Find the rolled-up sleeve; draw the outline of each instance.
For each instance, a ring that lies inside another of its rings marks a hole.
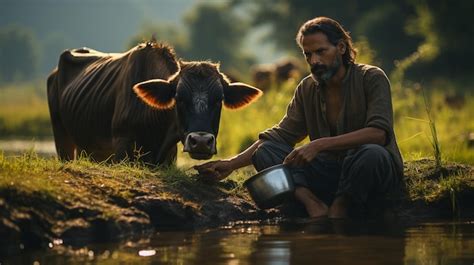
[[[366,76],[367,80],[365,90],[367,103],[366,126],[382,129],[386,132],[386,145],[389,144],[393,136],[393,112],[392,108],[390,83],[384,72],[378,68],[370,69]]]
[[[307,134],[307,129],[305,121],[305,116],[303,106],[303,100],[302,81],[296,89],[293,97],[287,108],[287,112],[280,122],[276,125],[264,131],[259,134],[259,139],[265,140],[269,140],[279,142],[286,143],[291,146],[293,146],[297,143],[305,138]]]

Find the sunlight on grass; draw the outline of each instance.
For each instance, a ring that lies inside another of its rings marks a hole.
[[[441,154],[441,159],[446,160],[474,164],[474,151],[468,147],[468,134],[474,131],[474,120],[470,117],[470,113],[474,113],[474,97],[469,94],[465,94],[465,104],[455,109],[447,105],[444,101],[444,94],[441,89],[435,88],[426,96],[431,103],[431,112],[433,121],[436,123],[436,133],[438,140],[437,146],[442,150]],[[401,152],[406,160],[428,156],[433,157],[433,129],[430,125],[430,121],[426,111],[422,93],[415,83],[414,87],[407,87],[403,91],[399,91],[393,95],[395,120],[395,131]]]
[[[8,138],[23,138],[32,139],[49,138],[52,136],[46,92],[46,86],[41,81],[36,82],[20,83],[15,83],[0,88],[0,135],[3,139]]]

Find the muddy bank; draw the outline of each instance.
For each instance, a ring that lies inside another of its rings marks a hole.
[[[193,175],[187,175],[176,169],[154,171],[125,165],[118,165],[114,167],[94,164],[89,162],[73,163],[62,165],[58,162],[51,162],[36,172],[24,161],[18,164],[3,164],[0,173],[0,245],[9,247],[9,252],[22,249],[41,246],[47,247],[51,242],[72,245],[79,245],[91,242],[99,242],[140,235],[158,229],[195,229],[220,226],[236,221],[271,219],[277,215],[276,211],[262,211],[256,208],[249,198],[235,182],[230,180],[213,185],[200,182]],[[45,161],[49,161],[39,158],[34,158]]]
[[[416,160],[405,163],[404,168],[405,181],[407,186],[405,196],[401,198],[395,207],[395,211],[398,217],[407,219],[416,220],[435,218],[441,218],[445,219],[474,217],[474,167],[471,165],[449,162],[444,162],[440,168],[436,167],[435,161],[427,159]]]
[[[194,229],[214,227],[238,221],[255,221],[272,219],[281,217],[282,213],[275,209],[267,211],[260,210],[255,206],[242,186],[237,182],[229,180],[213,185],[200,182],[192,173],[185,173],[176,169],[153,171],[136,166],[124,165],[106,166],[85,161],[63,164],[54,160],[28,157],[12,162],[5,158],[0,159],[0,245],[9,247],[2,249],[10,254],[25,248],[47,247],[51,244],[81,245],[93,242],[98,242],[142,235],[153,231],[167,229]],[[407,163],[404,168],[409,191],[396,203],[395,214],[401,218],[444,218],[473,216],[474,183],[473,168],[467,165],[451,164],[437,170],[431,160],[421,160]]]

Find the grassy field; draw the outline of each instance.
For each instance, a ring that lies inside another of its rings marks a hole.
[[[392,88],[395,126],[395,130],[400,149],[405,160],[410,160],[433,156],[433,138],[426,108],[428,104],[435,125],[441,154],[443,160],[474,164],[474,154],[473,149],[468,147],[468,134],[474,131],[474,120],[470,117],[474,112],[474,95],[465,93],[463,103],[457,106],[450,106],[446,104],[445,97],[459,89],[460,85],[439,82],[433,84],[429,87],[423,87],[419,84],[410,84],[402,86],[394,83]],[[237,110],[223,110],[220,131],[218,139],[218,150],[220,158],[230,156],[247,147],[256,139],[259,132],[274,125],[283,117],[288,103],[292,96],[296,82],[289,81],[278,88],[274,88],[268,92],[258,101],[245,109]],[[52,139],[52,135],[47,104],[45,82],[39,82],[13,84],[0,87],[0,139]],[[464,87],[462,91],[470,91],[469,87]],[[423,90],[426,95],[426,104],[423,95]]]
[[[18,83],[0,86],[0,138],[5,139],[39,139],[52,138],[52,131],[50,123],[49,112],[47,103],[46,88],[46,83],[42,81],[36,81],[38,82]]]

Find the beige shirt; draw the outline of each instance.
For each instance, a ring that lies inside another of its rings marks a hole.
[[[384,147],[391,154],[400,177],[403,173],[403,162],[397,145],[393,128],[393,114],[391,98],[390,83],[384,72],[379,67],[361,64],[350,64],[342,83],[343,103],[337,122],[336,136],[367,127],[374,127],[384,130],[387,134],[387,141]],[[307,76],[299,84],[283,118],[277,125],[259,134],[259,138],[265,140],[271,140],[279,142],[284,142],[292,146],[309,136],[311,141],[319,138],[333,136],[330,132],[330,127],[326,117],[326,91],[324,87],[319,85],[311,76]],[[346,150],[340,151],[325,152],[321,154],[334,159],[340,159],[344,157]]]

